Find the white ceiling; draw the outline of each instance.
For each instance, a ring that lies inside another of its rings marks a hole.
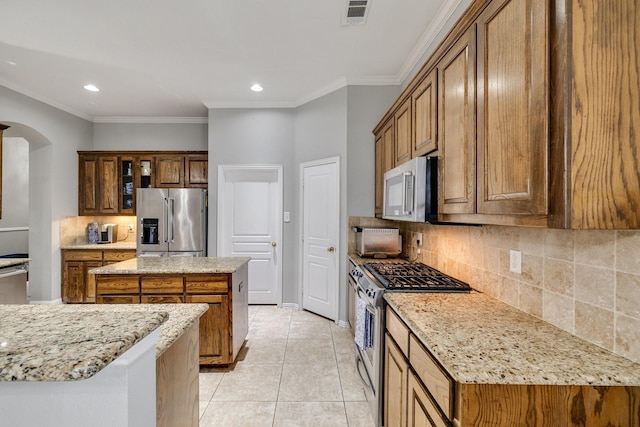
[[[400,84],[423,55],[461,0],[370,0],[368,19],[364,25],[342,26],[347,0],[39,0],[0,0],[3,19],[0,25],[0,84],[84,118],[95,121],[119,121],[136,118],[207,118],[207,107],[295,107],[347,84]],[[98,93],[87,92],[82,86],[91,82],[102,90]],[[264,87],[264,92],[254,93],[248,89],[256,81]]]

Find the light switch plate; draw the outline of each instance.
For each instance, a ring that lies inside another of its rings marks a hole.
[[[510,250],[510,271],[517,274],[521,274],[522,270],[521,266],[522,260],[521,251],[517,250]]]

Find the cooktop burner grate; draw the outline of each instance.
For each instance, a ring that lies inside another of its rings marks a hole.
[[[421,263],[411,262],[373,262],[362,264],[380,283],[384,287],[390,291],[414,291],[437,292],[469,292],[471,289],[468,284],[445,274],[436,269]]]

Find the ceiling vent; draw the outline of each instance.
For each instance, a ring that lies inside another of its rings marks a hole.
[[[342,21],[342,25],[363,25],[366,21],[371,0],[347,0],[345,10]]]

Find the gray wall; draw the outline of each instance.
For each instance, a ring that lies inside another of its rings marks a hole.
[[[2,215],[0,221],[0,255],[15,253],[28,253],[28,230],[20,231],[8,231],[13,228],[24,228],[29,226],[29,143],[23,138],[4,138],[2,145]]]
[[[207,150],[208,144],[207,123],[95,123],[93,127],[93,150]]]
[[[47,302],[55,301],[60,298],[60,259],[59,222],[62,217],[77,215],[77,191],[78,185],[77,150],[89,150],[92,145],[92,123],[35,100],[4,87],[0,87],[0,123],[12,126],[5,133],[5,137],[22,137],[29,142],[29,253],[32,260],[30,267],[30,291],[32,300]]]
[[[290,109],[210,109],[209,117],[209,253],[215,256],[217,237],[217,207],[218,165],[236,164],[253,165],[283,165],[283,211],[288,211],[292,213],[291,223],[283,223],[283,285],[282,294],[283,302],[297,302],[295,268],[297,257],[294,251],[297,219],[294,201],[295,194],[294,177],[297,172],[294,165],[294,145],[293,130],[294,112]]]

